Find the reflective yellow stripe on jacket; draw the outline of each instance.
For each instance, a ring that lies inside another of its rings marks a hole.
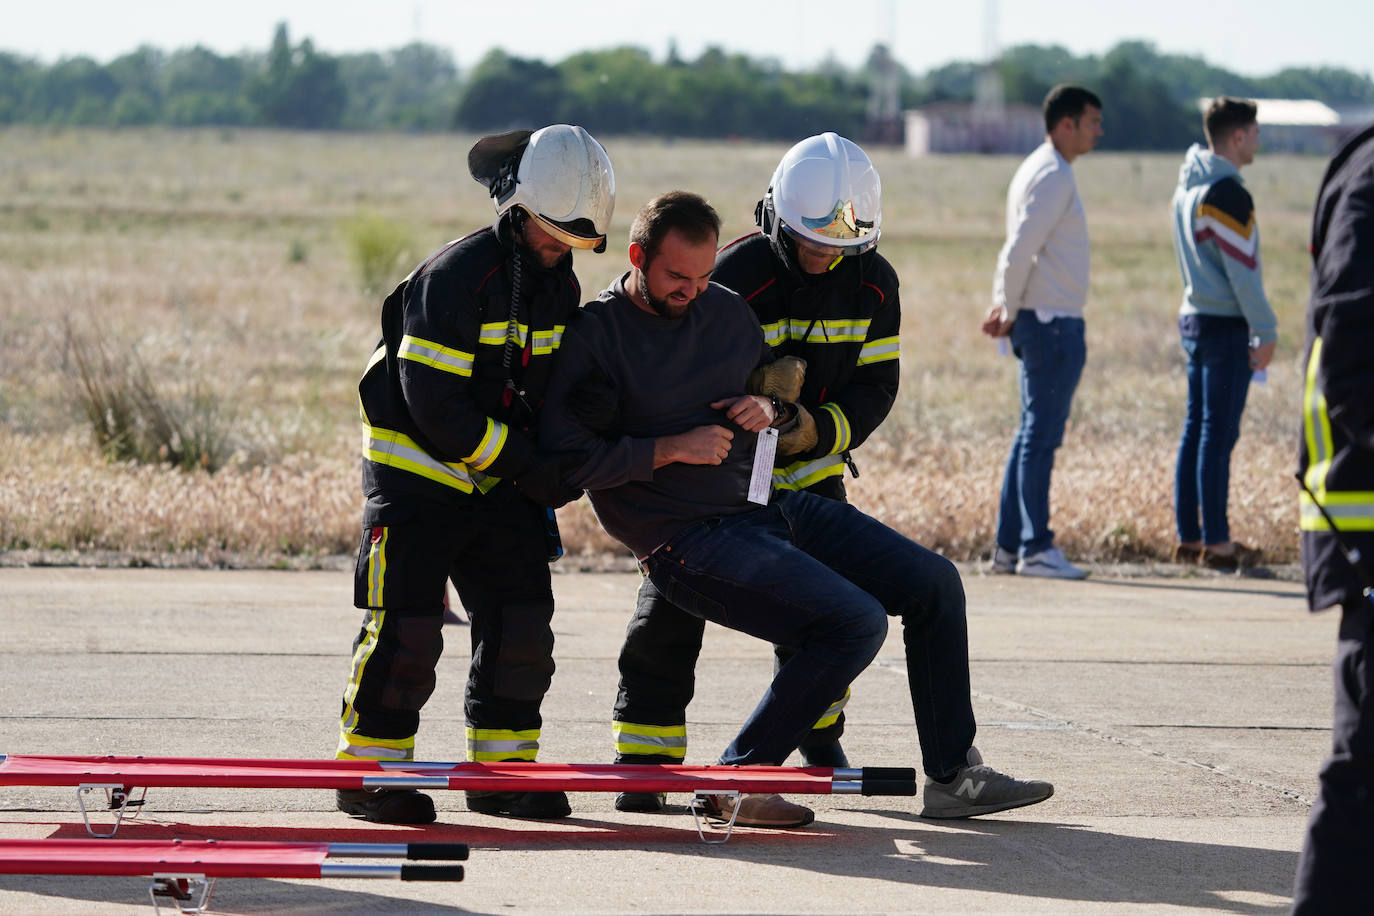
[[[531,350],[532,355],[549,355],[558,349],[565,329],[565,325],[556,325],[553,329],[535,331]],[[490,322],[482,325],[479,334],[479,343],[484,345],[503,346],[507,340],[508,322]],[[516,343],[523,348],[529,334],[529,327],[524,324],[517,324],[516,329],[517,336]]]
[[[1304,436],[1309,464],[1304,475],[1306,485],[1342,531],[1374,531],[1374,491],[1327,490],[1327,480],[1334,451],[1334,444],[1326,400],[1316,383],[1323,340],[1318,336],[1314,341],[1307,365],[1303,404]],[[1305,492],[1300,495],[1300,529],[1306,531],[1329,531],[1330,527],[1311,497]]]
[[[397,354],[398,358],[413,361],[464,377],[471,377],[474,363],[474,355],[410,335],[404,335],[399,345]]]
[[[871,323],[871,319],[845,319],[785,319],[763,325],[765,339],[769,346],[774,348],[789,340],[806,341],[810,343],[851,343],[864,341]]]
[[[686,725],[659,726],[613,721],[613,736],[616,755],[656,755],[670,758],[676,761],[684,761],[687,744]]]
[[[829,477],[842,476],[844,471],[843,452],[849,448],[852,440],[852,430],[846,416],[837,404],[831,402],[821,405],[820,409],[831,417],[835,430],[835,441],[832,447],[832,453],[816,459],[800,461],[773,469],[773,485],[776,489],[791,490],[805,489]]]
[[[861,366],[898,359],[900,355],[899,338],[893,335],[892,337],[880,338],[866,342],[861,349],[856,365]]]
[[[373,462],[407,471],[467,493],[476,491],[486,493],[499,482],[501,478],[480,474],[477,464],[469,465],[463,462],[441,462],[429,455],[412,439],[399,432],[364,424],[364,456]],[[482,460],[480,467],[487,466],[505,440],[505,426],[489,420],[488,435],[471,460]],[[501,426],[498,442],[493,426]]]
[[[773,486],[778,489],[789,490],[805,489],[829,477],[843,475],[844,463],[841,455],[835,454],[822,457],[814,460],[798,462],[784,467],[775,467],[773,474]]]

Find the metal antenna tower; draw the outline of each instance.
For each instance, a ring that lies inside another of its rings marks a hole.
[[[989,115],[1000,114],[1004,108],[1004,89],[1000,66],[1000,46],[998,33],[999,0],[984,0],[983,31],[983,52],[984,62],[975,84],[975,107]]]

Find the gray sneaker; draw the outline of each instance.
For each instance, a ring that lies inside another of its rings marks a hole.
[[[983,764],[981,756],[976,748],[970,748],[967,754],[967,765],[959,770],[949,784],[939,783],[927,777],[924,788],[924,806],[920,816],[928,818],[947,819],[966,818],[1039,803],[1053,796],[1053,786],[1048,782],[1036,780],[1023,781],[1003,774]]]
[[[810,808],[792,803],[777,794],[748,794],[737,797],[724,795],[699,795],[704,802],[706,816],[712,820],[729,821],[737,805],[738,809],[734,822],[736,826],[749,826],[773,828],[791,828],[804,826],[813,822],[815,814]]]
[[[991,571],[997,574],[1011,575],[1017,572],[1018,556],[1016,552],[1005,550],[999,545],[995,547],[992,560]]]
[[[1058,547],[1049,547],[1037,553],[1022,558],[1016,568],[1017,575],[1075,580],[1087,578],[1087,572],[1068,561]]]

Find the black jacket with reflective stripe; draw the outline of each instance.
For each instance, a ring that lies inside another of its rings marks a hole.
[[[1299,470],[1348,541],[1362,552],[1367,576],[1374,575],[1374,127],[1353,138],[1331,161],[1317,198],[1311,240],[1313,267],[1307,325],[1307,356],[1304,362],[1303,430],[1299,454]],[[1361,590],[1374,582],[1362,578],[1343,557],[1334,534],[1305,496],[1301,516],[1303,564],[1311,609],[1359,601]]]
[[[712,279],[744,296],[757,316],[775,357],[794,355],[807,362],[801,401],[816,421],[819,442],[813,450],[781,460],[793,462],[816,458],[859,447],[887,416],[896,397],[899,383],[900,309],[898,279],[890,264],[876,251],[844,259],[828,274],[802,280],[774,255],[767,236],[755,231],[724,246],[718,254]],[[844,418],[842,424],[832,411],[820,409],[824,403],[836,406]]]
[[[484,494],[528,470],[533,453],[533,427],[564,326],[579,306],[581,295],[569,255],[551,269],[542,269],[528,257],[521,257],[521,292],[514,346],[510,346],[509,367],[503,365],[512,294],[514,251],[504,229],[491,226],[448,244],[428,257],[386,298],[382,311],[382,337],[358,387],[364,431],[363,490],[369,501],[368,524],[385,523],[414,496],[461,505],[488,499]],[[512,379],[517,393],[507,394],[506,378]]]

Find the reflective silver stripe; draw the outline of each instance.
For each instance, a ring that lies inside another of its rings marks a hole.
[[[814,320],[790,318],[763,325],[764,337],[770,348],[788,340],[806,341],[810,343],[845,343],[862,342],[867,335],[872,319],[818,319]]]
[[[1326,475],[1333,447],[1326,402],[1317,382],[1319,365],[1323,342],[1322,337],[1316,337],[1313,343],[1305,375],[1304,400],[1304,432],[1310,464],[1304,476],[1309,489],[1320,495],[1324,489]]]
[[[531,355],[548,355],[556,351],[560,345],[565,329],[565,325],[555,325],[552,329],[534,330]],[[507,339],[508,326],[506,322],[483,324],[479,331],[479,343],[485,345],[504,345]],[[527,324],[517,324],[515,343],[523,348],[531,333]]]
[[[512,739],[510,740],[469,740],[468,745],[469,749],[481,752],[494,752],[511,753],[538,749],[538,741]]]
[[[1322,505],[1341,531],[1374,531],[1374,492],[1349,492],[1327,491],[1323,496]],[[1326,531],[1331,529],[1317,505],[1304,493],[1301,497],[1301,508],[1300,529],[1308,531]]]
[[[633,754],[656,755],[684,761],[688,740],[685,725],[656,726],[612,721],[615,751],[622,755]]]
[[[482,324],[479,331],[479,343],[487,345],[503,345],[507,340],[508,324],[506,321]],[[516,324],[516,343],[523,345],[528,328],[522,324]]]
[[[842,475],[844,467],[842,455],[834,454],[809,461],[790,465],[784,468],[775,468],[773,474],[773,485],[780,489],[804,489],[828,477]]]
[[[787,340],[781,321],[762,325],[765,341],[770,347],[774,347]]]
[[[473,355],[410,335],[404,335],[398,348],[397,357],[426,365],[464,377],[471,377],[474,360]]]
[[[838,700],[831,704],[817,722],[812,726],[813,730],[828,728],[835,723],[849,700],[851,693],[847,687],[844,695]]]
[[[483,470],[491,464],[499,455],[507,440],[508,434],[508,427],[504,424],[488,418],[487,423],[487,430],[476,451],[463,460],[472,470],[479,471]]]
[[[539,746],[540,729],[517,730],[499,729],[485,729],[468,727],[466,731],[468,758],[475,761],[525,760],[534,762]]]
[[[831,452],[836,454],[841,453],[849,448],[852,437],[852,431],[846,416],[837,404],[830,402],[822,405],[821,409],[831,415],[836,431],[834,444],[831,448]]]
[[[413,756],[413,745],[408,748],[395,748],[376,745],[363,745],[341,742],[338,752],[340,756],[359,759],[372,760],[409,761]]]
[[[368,570],[368,601],[371,608],[383,608],[385,604],[383,599],[387,561],[386,546],[390,531],[389,527],[381,526],[381,537],[372,542],[369,549]]]
[[[470,492],[475,488],[484,493],[499,482],[499,478],[483,475],[461,462],[440,462],[422,449],[410,438],[399,432],[365,425],[364,453],[366,458],[377,463],[408,471],[464,492]]]
[[[856,365],[861,366],[899,358],[899,338],[895,336],[868,341],[861,349]]]
[[[559,348],[565,328],[562,324],[557,326],[550,330],[539,330],[534,333],[534,341],[530,351],[535,356],[548,355],[554,352]]]
[[[364,371],[364,375],[369,371],[379,362],[385,359],[386,351],[384,344],[376,349],[370,358]]]
[[[1318,371],[1323,342],[1322,337],[1315,337],[1306,369],[1303,404],[1304,420],[1304,436],[1310,462],[1303,480],[1342,531],[1374,531],[1374,491],[1328,491],[1326,479],[1334,452],[1334,444],[1326,401],[1318,386]],[[1306,492],[1300,495],[1300,529],[1306,531],[1328,531],[1330,527],[1317,505]]]

